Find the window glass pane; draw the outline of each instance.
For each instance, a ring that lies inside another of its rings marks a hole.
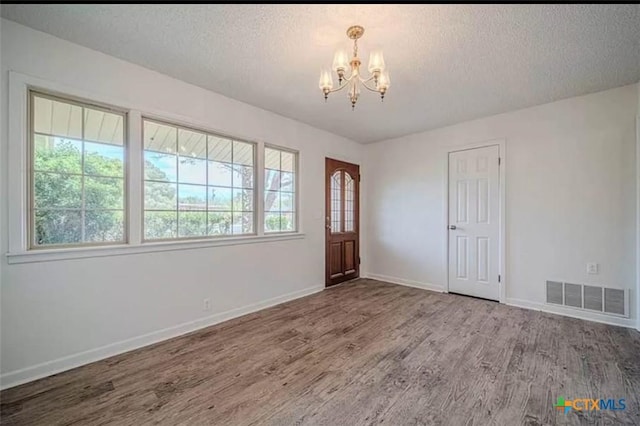
[[[154,210],[177,210],[177,189],[176,184],[171,183],[153,182],[145,182],[144,195],[144,205],[145,209]]]
[[[35,172],[34,177],[34,187],[35,191],[34,198],[34,204],[36,208],[46,209],[55,208],[71,208],[82,209],[82,175],[73,175],[54,173]]]
[[[242,234],[253,233],[253,213],[239,212],[241,213],[233,212],[233,225],[232,234]]]
[[[220,162],[232,163],[232,141],[228,139],[220,137],[209,135],[208,138],[208,159]]]
[[[281,174],[280,189],[283,191],[294,192],[295,184],[295,176],[293,173],[287,172],[281,172]]]
[[[84,184],[85,198],[85,209],[109,209],[122,210],[124,207],[124,180],[121,178],[111,178],[86,176]]]
[[[208,171],[208,185],[232,187],[232,167],[230,164],[210,161]]]
[[[84,173],[90,175],[107,176],[122,177],[124,174],[124,147],[120,146],[98,143],[84,142]]]
[[[280,152],[281,151],[269,148],[265,148],[265,168],[268,169],[280,170]]]
[[[354,213],[355,205],[355,180],[347,173],[345,173],[345,232],[351,232],[355,231]]]
[[[280,213],[266,213],[265,216],[265,231],[268,232],[280,231]]]
[[[82,224],[81,211],[77,210],[35,210],[35,240],[36,244],[41,245],[71,244],[77,244],[82,242]]]
[[[224,187],[208,187],[208,209],[216,211],[232,211],[232,189]]]
[[[274,170],[265,169],[265,190],[269,190],[276,191],[280,189],[281,176],[281,172]]]
[[[144,149],[164,153],[177,154],[177,129],[176,127],[163,124],[152,121],[144,120],[143,128],[144,138]]]
[[[179,237],[192,237],[203,236],[207,234],[207,212],[180,211],[178,215],[178,221]]]
[[[331,178],[331,232],[334,233],[342,232],[342,207],[341,203],[342,195],[342,171],[336,171]]]
[[[124,236],[124,214],[122,210],[87,210],[85,213],[85,241],[92,242],[114,242],[123,240]]]
[[[291,231],[295,230],[295,220],[294,213],[282,213],[281,218],[281,231]]]
[[[178,131],[178,138],[179,152],[180,156],[201,159],[207,160],[207,142],[206,135],[202,133],[180,128]]]
[[[253,178],[254,171],[253,167],[234,165],[233,168],[233,187],[238,188],[253,188],[254,183]]]
[[[253,190],[243,189],[233,189],[233,210],[239,212],[249,212],[253,211],[253,205],[254,195]]]
[[[64,173],[71,173],[78,174],[82,173],[82,141],[46,136],[34,134],[34,166],[36,171],[52,171]]]
[[[113,145],[124,146],[124,119],[123,115],[106,112],[85,107],[84,112],[84,140],[100,142]]]
[[[207,162],[203,159],[187,157],[179,157],[179,179],[180,183],[192,183],[206,185],[207,181]]]
[[[281,203],[281,211],[284,212],[291,212],[295,210],[295,198],[293,193],[282,192],[280,195]]]
[[[144,151],[144,157],[145,161],[144,174],[145,179],[162,181],[177,182],[177,156],[173,154],[165,154],[152,151]]]
[[[187,211],[194,210],[207,210],[207,187],[205,186],[180,184],[178,189],[179,191],[179,202],[178,206],[179,210],[183,210]]]
[[[290,172],[294,172],[294,166],[295,156],[293,153],[289,152],[282,151],[281,156],[281,170],[284,171]]]
[[[144,223],[145,239],[151,240],[154,239],[158,239],[175,238],[177,235],[177,211],[146,211],[144,214]]]
[[[227,235],[231,234],[232,224],[232,216],[231,212],[208,212],[208,231],[209,235]]]
[[[270,212],[278,212],[281,210],[280,199],[280,191],[265,191],[265,200],[264,205],[265,211]]]
[[[296,230],[295,204],[296,198],[295,192],[296,166],[296,154],[291,152],[266,147],[265,150],[265,172],[264,189],[265,232],[287,232]]]
[[[78,139],[82,139],[82,107],[75,104],[55,100],[35,95],[33,98],[33,131],[39,133],[67,138]]]
[[[254,146],[253,144],[235,141],[233,143],[233,163],[245,165],[252,166],[254,162],[253,160],[254,154]]]

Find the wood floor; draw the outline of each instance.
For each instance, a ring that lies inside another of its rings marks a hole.
[[[640,332],[531,311],[461,296],[442,294],[369,280],[359,280],[187,335],[2,392],[0,396],[2,423],[16,425],[101,424],[232,425],[346,425],[375,424],[404,425],[471,425],[640,424]],[[568,398],[626,398],[625,411],[571,412],[565,414],[552,407],[559,395]]]

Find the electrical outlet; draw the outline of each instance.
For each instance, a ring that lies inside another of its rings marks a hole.
[[[210,299],[206,298],[203,301],[203,309],[204,311],[208,311],[212,308],[211,307]]]
[[[590,274],[598,274],[599,272],[599,264],[597,263],[587,263],[587,273]]]

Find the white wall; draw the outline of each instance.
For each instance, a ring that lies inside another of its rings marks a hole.
[[[2,101],[0,198],[1,272],[1,360],[2,386],[7,386],[200,326],[257,307],[324,288],[324,157],[329,156],[361,164],[363,147],[351,141],[137,66],[2,19],[1,32]],[[8,70],[15,71],[125,102],[189,118],[225,133],[298,149],[300,153],[301,217],[305,238],[296,240],[190,250],[23,264],[7,264],[7,205],[13,201],[7,199],[7,151],[9,142],[7,130]],[[212,311],[207,313],[202,310],[204,297],[211,298]]]
[[[544,301],[544,284],[547,279],[599,285],[636,290],[636,201],[636,165],[635,118],[638,106],[638,86],[632,85],[598,93],[569,99],[373,144],[367,147],[366,167],[376,172],[368,176],[367,190],[364,196],[368,203],[369,273],[402,282],[445,289],[446,281],[446,153],[450,148],[499,138],[506,139],[506,294],[509,302],[539,308]],[[586,262],[600,263],[600,275],[587,275]],[[636,325],[636,303],[631,302],[632,320],[621,321],[627,325]]]

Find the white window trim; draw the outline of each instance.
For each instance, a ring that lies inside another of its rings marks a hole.
[[[255,143],[257,151],[256,157],[257,165],[256,188],[259,192],[256,205],[256,222],[257,235],[224,237],[214,237],[198,239],[151,242],[142,242],[143,185],[142,168],[133,166],[142,163],[142,116],[178,123],[224,135],[229,133],[214,129],[210,125],[182,116],[136,105],[99,94],[91,93],[71,87],[13,71],[9,71],[8,130],[9,134],[8,153],[8,196],[9,250],[6,255],[8,264],[37,262],[179,250],[290,240],[304,238],[300,216],[297,211],[297,231],[289,233],[264,233],[263,195],[264,187],[264,149],[269,143],[240,135],[230,136]],[[29,249],[28,238],[29,217],[28,194],[28,151],[29,135],[27,109],[30,88],[87,100],[128,110],[128,157],[127,172],[128,212],[127,243],[116,245]],[[293,150],[289,148],[271,145],[275,148]]]

